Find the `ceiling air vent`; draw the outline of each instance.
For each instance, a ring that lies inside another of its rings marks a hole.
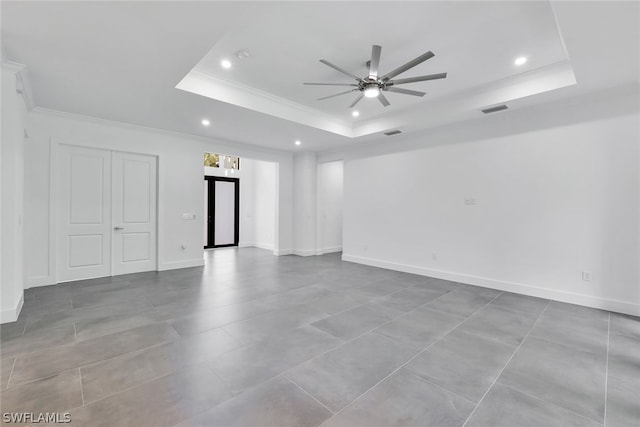
[[[402,132],[399,130],[394,130],[390,131],[384,132],[384,135],[390,136],[399,134]]]
[[[484,109],[480,110],[485,114],[487,114],[496,112],[508,109],[507,105],[503,105],[500,105]]]

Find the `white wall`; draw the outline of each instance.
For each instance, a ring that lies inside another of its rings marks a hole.
[[[274,162],[254,161],[254,214],[255,218],[254,225],[255,241],[254,246],[266,249],[273,250],[275,244],[276,222],[276,206],[275,201],[277,197],[276,180],[277,166]]]
[[[17,85],[16,75],[20,72],[20,67],[2,62],[1,79],[1,101],[2,111],[1,116],[0,175],[1,194],[0,217],[0,323],[15,321],[20,313],[23,301],[24,270],[23,265],[23,201],[24,175],[23,171],[24,157],[24,145],[27,110],[23,97],[16,91]]]
[[[342,223],[343,205],[343,161],[333,161],[335,162],[319,163],[317,169],[317,189],[318,193],[317,202],[317,253],[321,254],[333,252],[337,252],[342,250],[342,241],[343,227]]]
[[[407,136],[403,141],[413,151],[369,157],[362,152],[345,162],[344,223],[344,259],[352,261],[596,307],[640,315],[639,252],[639,172],[640,118],[637,93],[632,96],[597,100],[590,104],[540,111],[528,110],[493,120],[491,132],[482,125],[472,124],[425,135]],[[592,281],[582,281],[582,271],[591,271]],[[465,205],[464,198],[476,198],[477,205]],[[459,136],[457,141],[446,131]]]
[[[293,176],[294,200],[293,216],[294,238],[293,254],[304,256],[315,255],[317,248],[316,244],[317,220],[317,163],[316,154],[312,152],[301,152],[294,155],[294,172]]]
[[[203,211],[203,181],[202,157],[204,152],[232,153],[244,157],[276,162],[278,166],[278,225],[275,240],[275,250],[279,253],[289,251],[292,246],[292,154],[283,152],[263,150],[245,145],[168,132],[37,109],[29,113],[28,124],[30,140],[26,148],[26,176],[40,175],[49,176],[49,166],[50,146],[61,143],[156,155],[159,159],[159,213],[158,218],[159,270],[203,265],[203,223],[200,219]],[[25,196],[30,200],[25,220],[25,251],[30,254],[30,261],[27,267],[27,286],[50,284],[55,282],[53,263],[55,252],[49,249],[51,225],[49,219],[49,187],[42,184],[42,180],[34,177],[25,184]],[[196,220],[182,220],[181,213],[196,213]],[[186,250],[181,249],[182,244],[186,245]]]

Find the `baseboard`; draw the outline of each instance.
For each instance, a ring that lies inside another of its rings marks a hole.
[[[8,323],[16,321],[18,318],[24,303],[24,293],[22,293],[17,303],[14,307],[8,309],[4,309],[0,311],[0,324]]]
[[[341,247],[343,246],[337,246],[333,247],[329,247],[320,249],[317,249],[316,254],[317,255],[321,255],[330,253],[341,252],[343,248]]]
[[[257,242],[252,245],[252,246],[258,248],[272,251],[274,250],[274,246],[273,244],[261,243]]]
[[[345,254],[342,254],[342,260],[372,266],[415,274],[446,280],[472,285],[484,287],[563,302],[600,309],[636,316],[640,316],[640,304],[635,304],[624,301],[602,298],[589,295],[561,291],[518,283],[504,281],[464,274],[421,267]]]
[[[301,250],[299,249],[293,249],[293,254],[299,256],[311,256],[316,255],[316,250],[314,249]]]
[[[278,249],[274,250],[274,255],[278,256],[289,255],[293,254],[293,250],[291,249]]]
[[[158,267],[158,271],[164,271],[176,269],[204,266],[204,258],[197,258],[199,259],[183,260],[182,261],[166,262]]]
[[[50,276],[38,276],[36,277],[26,278],[25,283],[25,290],[33,287],[40,287],[45,286],[56,285],[56,282],[54,278]]]

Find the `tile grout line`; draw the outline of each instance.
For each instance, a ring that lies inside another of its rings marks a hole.
[[[609,312],[608,321],[607,344],[606,366],[605,369],[605,389],[604,404],[603,427],[607,425],[606,420],[607,422],[607,411],[608,389],[608,381],[609,373],[608,375],[609,365],[610,341],[611,317],[611,312]]]
[[[295,381],[285,374],[283,374],[283,377],[292,383],[303,392],[323,407],[328,410],[331,415],[328,419],[329,419],[336,413],[328,407],[318,399],[299,385]]]
[[[383,378],[377,382],[371,387],[359,395],[348,404],[337,412],[330,418],[324,421],[321,425],[338,415],[351,406],[376,387],[425,352],[435,344],[439,342],[450,333],[461,325],[477,313],[485,308],[498,298],[501,295],[505,292],[500,292],[484,305],[460,322],[448,330],[420,351]],[[433,301],[432,300],[411,311],[412,312]],[[396,341],[389,337],[385,337],[391,340]],[[390,323],[391,321],[385,323]],[[381,325],[377,327],[384,326]],[[411,313],[409,312],[404,314]],[[374,331],[372,330],[367,332]]]
[[[84,408],[85,404],[85,401],[83,388],[82,377],[81,368],[78,368],[79,375],[80,381],[80,388],[82,401],[82,405]]]
[[[502,374],[519,350],[525,342],[531,333],[550,305],[550,301],[548,301],[544,309],[537,318],[533,325],[529,329],[527,333],[520,343],[515,349],[503,367],[500,371],[496,376],[491,384],[480,399],[463,424],[462,427],[465,427],[469,421],[476,412],[479,407],[485,398],[491,390]]]
[[[7,381],[7,389],[6,391],[10,390],[9,389],[10,384],[12,375],[17,361],[17,357],[14,357],[14,358],[11,370],[9,376],[8,380]]]
[[[599,422],[590,417],[576,412],[570,409],[560,406],[553,402],[548,401],[536,396],[532,395],[527,392],[518,389],[513,386],[506,384],[501,384],[501,386],[507,388],[532,399],[569,413],[581,418],[591,421],[599,425]]]

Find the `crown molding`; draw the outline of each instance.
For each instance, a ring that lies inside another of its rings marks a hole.
[[[26,65],[5,59],[7,58],[2,50],[1,57],[2,57],[1,66],[3,72],[11,72],[15,74],[16,82],[16,92],[22,96],[25,104],[28,111],[32,111],[36,106],[34,99],[27,68]]]
[[[187,133],[139,125],[75,113],[41,107],[35,107],[32,111],[33,113],[48,116],[52,116],[106,126],[112,126],[128,130],[148,132],[171,137],[186,138],[198,142],[209,144],[220,144],[231,145],[245,150],[272,156],[292,155],[291,151],[271,149],[249,144],[239,141],[218,139]]]

